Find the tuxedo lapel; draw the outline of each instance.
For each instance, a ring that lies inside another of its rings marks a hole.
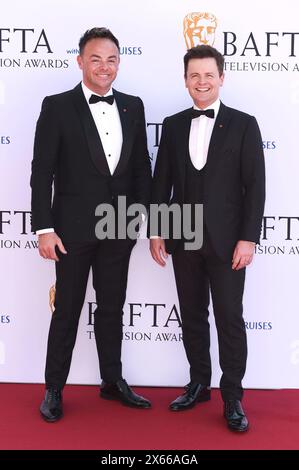
[[[78,113],[78,116],[82,124],[83,129],[86,136],[87,143],[92,161],[100,173],[107,175],[111,175],[110,171],[104,151],[101,140],[98,133],[96,126],[82,90],[81,83],[73,89],[73,95],[74,103]]]
[[[119,175],[123,171],[126,166],[131,150],[133,142],[133,125],[134,117],[132,114],[132,109],[125,96],[113,89],[113,92],[118,109],[122,128],[123,140],[120,158],[116,168],[113,175]]]
[[[214,172],[215,168],[219,162],[219,158],[223,153],[223,148],[225,140],[227,136],[228,128],[230,117],[229,109],[221,103],[211,137],[210,142],[207,159],[206,168],[206,179],[209,180],[209,178]]]
[[[190,158],[189,153],[189,139],[191,124],[191,109],[187,109],[180,117],[180,121],[177,122],[177,130],[175,130],[175,134],[177,162],[178,170],[182,187],[182,194],[184,194],[185,177],[186,165],[187,158]]]

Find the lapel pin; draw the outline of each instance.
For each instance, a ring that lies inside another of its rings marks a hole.
[[[223,128],[223,125],[221,124],[219,124],[219,128]]]
[[[127,112],[127,108],[123,108],[123,112]]]

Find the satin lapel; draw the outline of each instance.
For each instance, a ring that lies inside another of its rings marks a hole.
[[[182,188],[182,195],[184,195],[185,178],[186,164],[187,158],[189,158],[189,139],[191,124],[191,113],[189,108],[184,114],[182,114],[176,124],[177,129],[174,129],[175,134],[174,137],[176,153],[178,170]]]
[[[82,124],[83,129],[86,136],[87,143],[92,161],[100,173],[107,175],[111,175],[107,161],[101,141],[101,140],[88,105],[82,90],[81,83],[74,88],[73,93],[73,97],[76,108],[78,112],[78,116]]]
[[[220,107],[213,130],[210,142],[207,159],[206,170],[206,179],[209,180],[209,178],[213,173],[216,167],[219,162],[219,158],[221,158],[223,148],[225,140],[227,136],[228,127],[230,119],[230,115],[229,111],[227,107],[221,103]]]
[[[131,107],[124,95],[120,93],[113,89],[113,92],[118,109],[122,128],[123,140],[120,158],[114,173],[115,176],[119,175],[125,168],[127,164],[130,155],[133,142],[133,124],[134,118]]]

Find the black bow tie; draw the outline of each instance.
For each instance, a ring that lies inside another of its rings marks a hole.
[[[214,118],[214,109],[201,110],[197,110],[192,108],[191,113],[191,118],[193,119],[198,117],[204,115],[210,118]]]
[[[89,99],[89,103],[92,104],[96,103],[100,101],[106,102],[111,105],[113,104],[114,100],[114,96],[112,94],[108,96],[105,97],[92,94],[90,98]]]

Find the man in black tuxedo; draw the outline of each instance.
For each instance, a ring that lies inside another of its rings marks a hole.
[[[36,129],[31,181],[32,193],[32,230],[38,234],[40,256],[56,261],[56,291],[55,308],[50,326],[45,374],[46,394],[40,408],[42,416],[46,421],[53,422],[62,417],[62,391],[67,379],[81,311],[84,301],[88,276],[91,266],[97,305],[94,328],[102,381],[100,396],[107,399],[116,399],[127,405],[139,408],[150,408],[150,402],[132,391],[122,376],[121,352],[122,330],[122,310],[126,294],[127,278],[130,255],[136,241],[128,237],[121,239],[97,239],[95,229],[98,218],[94,215],[98,204],[112,204],[117,207],[118,196],[126,197],[127,204],[138,203],[148,206],[150,198],[151,171],[146,139],[144,108],[140,98],[121,93],[110,87],[117,76],[119,61],[119,42],[107,28],[94,28],[88,31],[80,38],[78,63],[83,75],[83,81],[72,90],[45,98]],[[127,219],[121,214],[123,222],[128,223]],[[52,185],[54,181],[54,192],[52,200]]]
[[[159,233],[151,233],[151,254],[157,263],[164,267],[167,253],[172,253],[173,263],[182,319],[183,341],[190,367],[190,382],[186,387],[186,392],[170,404],[170,409],[174,411],[186,410],[196,404],[210,399],[211,362],[209,349],[210,343],[208,312],[210,289],[212,298],[218,336],[220,363],[222,374],[220,385],[224,406],[224,413],[229,429],[236,431],[247,431],[248,421],[241,405],[243,391],[241,382],[245,372],[247,355],[247,346],[242,303],[245,275],[245,267],[252,262],[256,244],[259,240],[264,206],[265,192],[264,161],[260,131],[254,117],[226,106],[219,99],[219,90],[223,83],[224,57],[211,46],[201,45],[190,49],[184,57],[185,73],[185,84],[194,103],[194,107],[164,119],[161,140],[154,175],[152,202],[156,204],[166,203],[189,204],[194,208],[196,204],[203,204],[203,243],[201,249],[191,250],[184,249],[184,240],[162,239]]]

